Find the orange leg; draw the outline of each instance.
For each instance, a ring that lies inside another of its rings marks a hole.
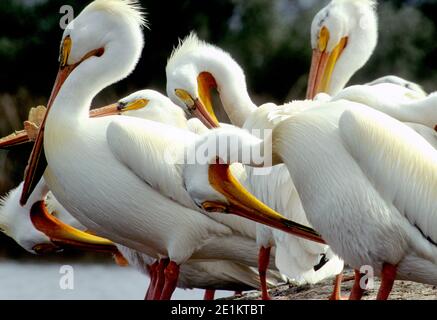
[[[145,300],[151,300],[153,291],[156,286],[157,275],[158,261],[157,261],[151,265],[148,265],[147,268],[149,271],[150,278],[150,282],[145,298]]]
[[[334,289],[332,294],[329,299],[330,300],[344,300],[342,296],[341,295],[341,287],[343,279],[343,274],[341,273],[335,277],[334,284]]]
[[[258,262],[258,267],[260,280],[262,295],[262,300],[270,300],[270,297],[268,293],[266,278],[266,275],[269,263],[271,247],[266,248],[262,247],[261,247],[259,251]]]
[[[165,269],[164,273],[165,277],[165,282],[160,299],[161,300],[170,300],[172,295],[174,292],[176,288],[179,275],[179,265],[172,261],[170,261]]]
[[[355,279],[353,287],[350,295],[349,300],[361,300],[362,297],[365,290],[361,288],[361,286],[360,284],[362,276],[358,270],[355,270]]]
[[[159,262],[156,272],[156,283],[154,288],[152,294],[151,300],[159,300],[164,286],[165,281],[165,277],[164,272],[165,269],[169,263],[169,259],[161,259]]]
[[[381,284],[378,292],[377,299],[378,300],[387,300],[393,287],[394,282],[396,278],[397,271],[397,267],[387,263],[384,263],[382,270],[381,277]]]
[[[203,300],[214,300],[215,294],[215,290],[213,290],[207,289],[209,290],[205,290],[204,296]]]

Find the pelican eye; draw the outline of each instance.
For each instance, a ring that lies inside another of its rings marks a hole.
[[[121,102],[118,102],[117,110],[118,109],[120,111],[124,109],[127,105],[127,102],[119,101]]]
[[[138,99],[128,103],[126,102],[121,102],[123,103],[119,104],[118,109],[120,111],[130,111],[139,110],[147,106],[149,102],[149,100],[147,99]]]

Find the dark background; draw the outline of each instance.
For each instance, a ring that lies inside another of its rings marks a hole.
[[[129,93],[141,88],[150,88],[165,92],[165,65],[173,47],[193,29],[201,38],[217,45],[230,52],[245,70],[248,81],[248,87],[255,102],[260,103],[271,101],[278,103],[304,97],[311,52],[310,45],[310,27],[313,16],[329,1],[303,0],[143,0],[142,4],[148,13],[150,29],[144,31],[146,43],[142,58],[135,72],[127,79],[107,89],[98,96],[93,104],[98,106],[115,101]],[[20,129],[30,108],[46,102],[56,74],[60,38],[63,33],[58,24],[62,16],[58,11],[62,5],[69,4],[74,8],[76,16],[89,1],[51,0],[0,0],[0,137]],[[372,58],[362,70],[352,79],[352,83],[363,83],[388,74],[394,74],[419,83],[428,91],[434,91],[437,86],[437,0],[379,1],[378,12],[380,21],[378,46]],[[22,179],[24,165],[30,150],[25,146],[12,151],[0,151],[0,195],[17,185]],[[22,255],[22,251],[0,235],[0,254]]]

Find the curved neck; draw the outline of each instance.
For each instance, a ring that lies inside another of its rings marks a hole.
[[[241,128],[248,117],[257,107],[250,98],[247,88],[245,76],[240,66],[232,59],[226,56],[227,57],[217,58],[206,57],[204,61],[200,64],[206,66],[203,70],[199,70],[199,73],[206,72],[211,74],[215,81],[224,110],[233,124]]]
[[[63,120],[68,120],[69,123],[75,123],[88,117],[89,111],[93,98],[105,87],[104,84],[98,85],[102,78],[98,77],[97,82],[90,80],[94,77],[87,76],[91,69],[95,68],[93,62],[96,58],[93,58],[77,67],[67,79],[55,99],[48,115],[46,127],[50,127],[53,122],[66,122]]]
[[[362,9],[356,8],[357,4],[350,4],[349,12],[354,13],[349,17],[348,22],[349,28],[347,45],[337,62],[333,72],[329,92],[331,96],[335,95],[343,89],[355,73],[363,67],[370,58],[377,44],[378,34],[378,25],[376,13],[371,8],[360,6]]]
[[[277,158],[273,153],[272,142],[272,131],[266,130],[263,138],[258,138],[251,134],[245,130],[238,128],[228,128],[220,129],[213,130],[209,133],[204,135],[193,145],[189,148],[194,148],[194,150],[189,150],[189,154],[202,157],[206,155],[208,159],[196,158],[194,163],[199,163],[207,165],[214,162],[218,157],[222,163],[227,164],[239,163],[258,168],[271,166],[278,163]]]
[[[55,122],[66,123],[74,123],[80,120],[89,118],[89,111],[93,98],[102,90],[108,86],[124,78],[130,74],[135,67],[140,56],[143,45],[142,33],[138,26],[126,25],[121,23],[116,32],[112,33],[108,41],[101,47],[104,51],[100,57],[94,56],[85,60],[76,67],[68,77],[61,88],[48,115],[47,122],[47,126]]]

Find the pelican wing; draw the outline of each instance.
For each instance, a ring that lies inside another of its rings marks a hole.
[[[412,129],[400,122],[384,114],[369,108],[356,108],[344,112],[340,119],[339,126],[340,134],[347,148],[354,159],[385,201],[396,209],[432,243],[437,243],[437,150]]]
[[[194,204],[183,187],[181,174],[181,166],[177,164],[183,160],[183,156],[186,144],[194,140],[196,135],[188,131],[164,124],[152,121],[130,117],[120,117],[109,124],[107,131],[107,140],[110,148],[119,161],[125,165],[141,179],[153,188],[162,194],[176,201],[185,206],[194,207]]]

